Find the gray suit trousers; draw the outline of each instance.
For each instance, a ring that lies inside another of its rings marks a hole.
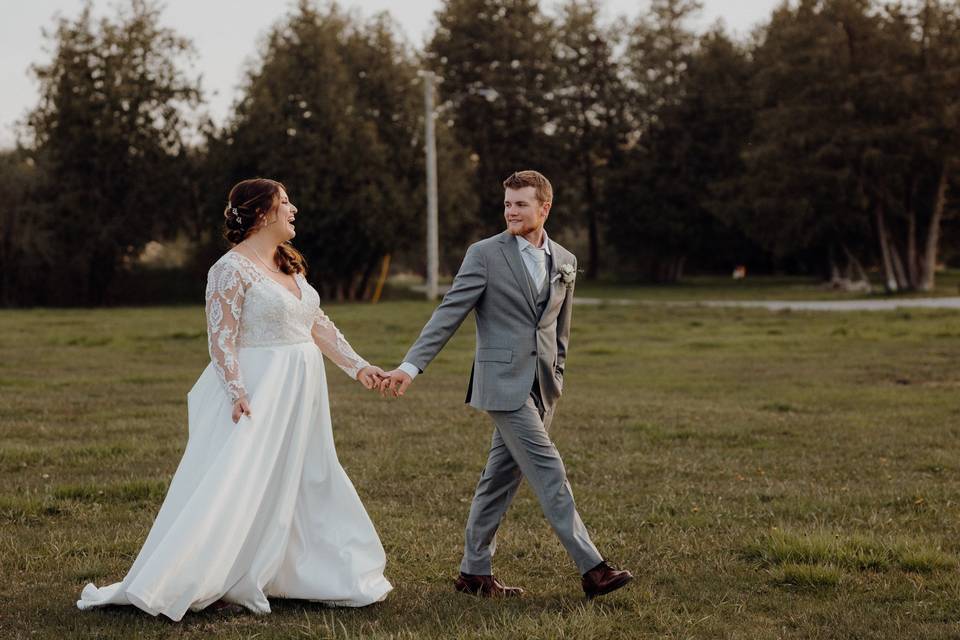
[[[487,463],[476,488],[465,532],[465,548],[460,570],[466,574],[487,575],[492,574],[492,557],[496,549],[496,532],[520,484],[522,477],[526,477],[538,499],[542,509],[554,531],[582,574],[599,564],[603,559],[593,544],[576,508],[564,465],[547,432],[553,413],[545,414],[535,384],[526,404],[515,411],[488,411],[496,426]]]

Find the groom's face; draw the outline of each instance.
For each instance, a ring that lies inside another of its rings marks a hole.
[[[514,235],[526,235],[542,227],[548,217],[551,203],[540,203],[536,197],[535,187],[530,186],[519,189],[505,188],[504,215],[508,231]]]

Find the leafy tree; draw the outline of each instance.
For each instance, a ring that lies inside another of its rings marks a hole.
[[[688,257],[708,248],[715,221],[701,204],[717,152],[712,146],[719,131],[704,129],[696,119],[699,115],[698,87],[689,74],[690,65],[697,53],[697,38],[683,23],[701,7],[698,3],[685,0],[657,0],[632,28],[627,47],[627,64],[630,93],[628,107],[635,132],[626,151],[614,167],[606,195],[609,212],[608,243],[617,248],[622,260],[620,267],[623,272],[634,271],[649,279],[662,282],[677,281],[681,276]],[[723,78],[736,73],[742,64],[729,71],[718,64]],[[705,82],[718,82],[704,75],[696,79]]]
[[[733,202],[741,227],[779,256],[805,254],[822,265],[836,258],[849,259],[854,266],[858,263],[852,258],[863,250],[870,230],[861,213],[852,164],[857,154],[851,135],[858,125],[853,109],[854,85],[844,64],[848,49],[844,30],[810,2],[801,2],[795,10],[784,6],[775,13],[754,56],[753,86],[757,103],[755,125],[743,154],[747,170],[734,190],[742,195]],[[857,33],[868,33],[870,19],[862,4],[847,14],[848,25],[858,19]]]
[[[628,72],[628,81],[632,91],[630,111],[638,134],[642,134],[650,123],[655,121],[660,110],[679,101],[687,85],[682,81],[689,66],[689,61],[697,47],[697,37],[688,24],[689,20],[702,10],[702,2],[698,0],[652,0],[649,11],[639,17],[630,30],[625,55],[625,62]]]
[[[211,160],[231,182],[256,175],[273,176],[285,183],[299,209],[296,245],[305,254],[321,294],[340,299],[364,298],[386,253],[418,263],[423,240],[425,195],[423,90],[416,59],[397,35],[395,24],[384,13],[364,23],[333,3],[322,5],[302,0],[293,13],[271,30],[257,66],[251,70],[234,120],[211,144]],[[470,205],[471,197],[464,193],[464,159],[440,122],[438,130],[441,152],[441,211],[456,214],[457,200]]]
[[[684,61],[685,72],[676,79],[679,85],[671,88],[669,101],[661,91],[657,109],[649,113],[648,123],[641,141],[626,154],[624,164],[617,172],[610,191],[612,216],[615,222],[610,231],[610,241],[651,279],[664,282],[679,280],[689,259],[701,268],[727,268],[736,263],[766,261],[764,255],[734,226],[715,215],[730,200],[722,185],[742,174],[740,156],[743,138],[752,126],[752,110],[746,90],[751,70],[746,53],[718,29],[702,37],[697,48]]]
[[[941,225],[946,215],[948,187],[957,157],[957,60],[957,8],[929,1],[921,7],[900,4],[882,10],[867,0],[803,1],[794,8],[783,6],[774,15],[754,55],[757,104],[756,124],[744,157],[747,170],[740,185],[742,227],[777,253],[816,251],[827,261],[841,255],[861,273],[860,262],[879,261],[887,290],[932,288]]]
[[[440,86],[442,119],[449,121],[458,141],[470,151],[475,165],[474,191],[478,197],[475,235],[486,234],[503,226],[499,212],[503,195],[502,182],[511,172],[521,169],[538,169],[549,177],[558,167],[555,150],[556,142],[547,132],[553,86],[552,61],[552,27],[535,0],[447,0],[436,14],[437,27],[425,53],[427,62],[442,79]]]
[[[364,23],[342,11],[336,3],[320,6],[304,0],[288,18],[272,28],[258,64],[250,73],[234,122],[210,145],[213,161],[224,166],[231,182],[259,174],[283,180],[299,208],[297,247],[306,255],[322,294],[340,299],[363,298],[385,253],[413,256],[414,248],[422,247],[422,212],[425,208],[423,138],[423,94],[415,58],[396,35],[396,27],[384,14]],[[443,166],[444,175],[455,185],[455,165]],[[449,189],[442,204],[451,207]],[[447,140],[441,126],[440,140]]]
[[[188,42],[159,24],[159,6],[145,0],[132,0],[116,20],[104,19],[94,25],[89,1],[75,20],[61,18],[51,36],[54,51],[51,61],[33,68],[40,82],[41,100],[26,122],[38,166],[48,182],[38,192],[49,220],[46,240],[52,260],[42,302],[54,304],[98,304],[104,302],[115,273],[142,249],[146,242],[176,227],[182,194],[175,186],[183,165],[184,140],[190,128],[184,112],[199,101],[198,85],[181,71],[177,63],[191,50]]]
[[[938,259],[942,225],[956,207],[948,202],[951,181],[955,181],[960,157],[960,46],[960,5],[929,0],[918,4],[885,6],[874,45],[869,51],[850,34],[851,56],[858,67],[857,109],[865,124],[866,134],[861,141],[860,173],[864,176],[864,194],[874,213],[875,230],[887,290],[913,289],[926,291],[932,289]]]
[[[555,85],[552,103],[554,116],[550,123],[561,150],[562,167],[559,171],[563,184],[573,187],[564,191],[565,209],[579,210],[587,230],[588,248],[586,275],[592,279],[597,277],[601,264],[601,229],[605,223],[602,199],[610,163],[618,155],[628,133],[625,111],[626,93],[615,51],[619,41],[617,29],[600,24],[601,4],[596,0],[570,0],[561,6],[554,46],[553,74]]]

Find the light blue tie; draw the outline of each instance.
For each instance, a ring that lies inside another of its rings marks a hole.
[[[546,255],[544,249],[539,249],[529,245],[527,249],[532,258],[534,263],[532,277],[538,292],[542,289],[544,282],[547,276],[546,267]]]

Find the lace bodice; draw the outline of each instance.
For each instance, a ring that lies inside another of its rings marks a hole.
[[[313,341],[325,355],[353,379],[368,363],[356,353],[333,323],[319,307],[319,295],[300,273],[294,276],[301,293],[300,299],[262,271],[249,259],[235,251],[229,251],[209,269],[206,291],[206,311],[208,331],[208,343],[212,364],[225,390],[233,401],[246,396],[237,355],[238,349],[248,347],[268,347],[301,343]]]

